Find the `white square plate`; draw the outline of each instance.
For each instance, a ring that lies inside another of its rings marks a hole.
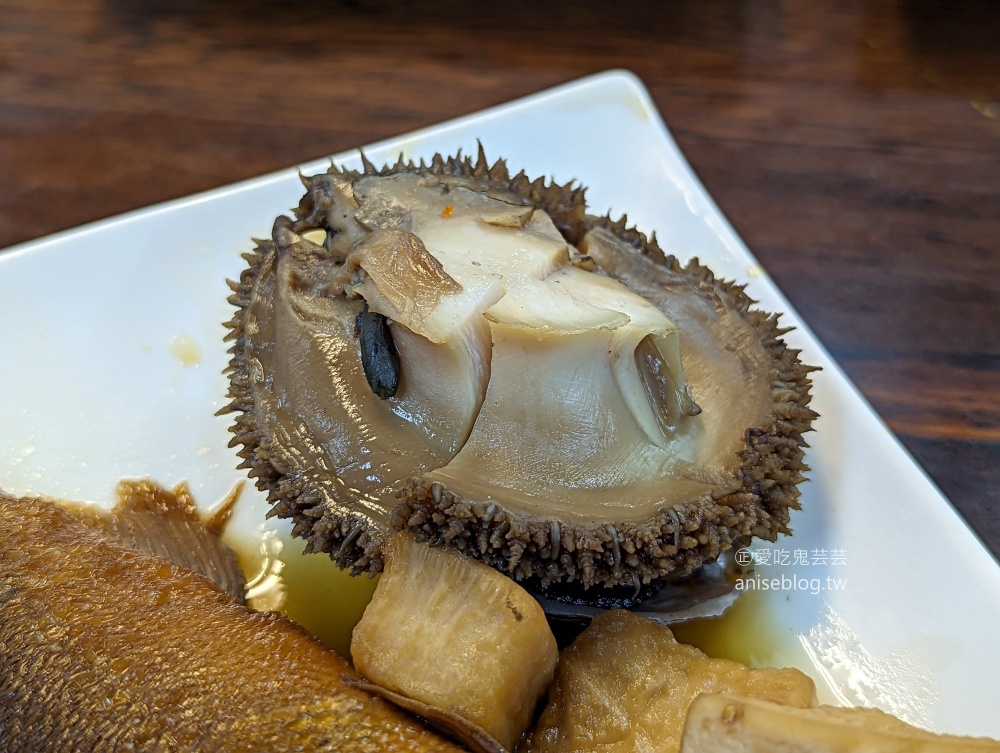
[[[1000,617],[1000,569],[834,364],[722,216],[681,155],[641,83],[627,72],[609,72],[439,126],[364,148],[374,163],[476,149],[479,140],[491,158],[503,155],[513,169],[587,185],[590,211],[621,213],[683,259],[696,255],[720,276],[749,282],[748,292],[764,309],[784,312],[783,323],[797,327],[787,338],[807,363],[818,365],[813,406],[820,414],[807,459],[812,469],[790,540],[759,547],[758,581],[775,587],[760,594],[783,649],[763,660],[796,663],[820,681],[827,699],[858,705],[877,705],[915,723],[955,733],[1000,736],[1000,656],[995,643]],[[238,279],[252,237],[267,237],[274,217],[296,205],[302,189],[297,174],[325,171],[325,160],[132,213],[12,248],[0,254],[0,486],[13,494],[33,493],[108,504],[121,477],[150,477],[168,486],[186,480],[198,501],[217,503],[243,478],[228,442],[229,419],[214,416],[227,391],[222,323],[232,316],[225,279]],[[268,509],[262,495],[247,487],[234,525],[252,532]],[[336,162],[359,166],[358,153],[334,156]]]

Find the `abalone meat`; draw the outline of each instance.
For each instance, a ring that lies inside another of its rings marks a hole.
[[[503,160],[489,166],[481,150],[478,159],[456,157],[377,168],[365,159],[363,171],[335,168],[304,180],[306,191],[293,216],[277,218],[271,239],[259,241],[233,291],[231,403],[242,464],[269,495],[274,515],[290,518],[310,549],[358,571],[380,571],[382,542],[389,530],[409,530],[431,544],[448,544],[540,589],[570,582],[597,595],[596,586],[632,588],[684,576],[749,536],[772,541],[787,528],[803,476],[803,433],[810,429],[809,370],[784,343],[776,316],[756,310],[741,286],[720,280],[695,260],[684,265],[623,220],[587,214],[583,189],[510,174]]]

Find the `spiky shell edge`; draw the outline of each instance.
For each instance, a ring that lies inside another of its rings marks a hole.
[[[789,531],[790,510],[799,508],[799,485],[804,479],[804,435],[817,415],[809,407],[812,368],[801,364],[798,351],[786,347],[777,315],[759,311],[740,285],[719,279],[695,258],[683,267],[673,255],[666,255],[655,241],[621,220],[586,215],[583,187],[529,179],[523,171],[511,177],[502,159],[489,166],[481,147],[477,159],[436,155],[429,164],[401,160],[380,169],[363,157],[363,172],[331,167],[327,172],[352,179],[365,175],[387,175],[403,171],[474,179],[490,190],[520,196],[523,200],[546,211],[569,242],[576,244],[589,229],[601,227],[643,254],[689,280],[701,293],[738,313],[752,327],[770,358],[771,419],[764,426],[747,428],[741,456],[741,489],[717,498],[709,494],[667,507],[644,521],[615,524],[582,524],[538,519],[505,509],[501,503],[471,502],[422,479],[408,479],[399,492],[400,503],[392,515],[392,527],[411,531],[431,545],[451,545],[521,580],[533,579],[542,584],[577,580],[585,589],[595,585],[636,585],[686,575],[741,541],[754,537],[770,541]],[[369,536],[363,518],[335,517],[322,505],[323,494],[296,475],[282,473],[271,461],[268,440],[252,421],[253,404],[243,326],[260,265],[274,247],[270,241],[258,241],[254,251],[244,255],[248,265],[238,282],[232,282],[229,302],[238,309],[227,325],[231,351],[229,402],[219,413],[236,413],[229,447],[239,447],[240,464],[273,505],[269,515],[293,519],[293,535],[307,538],[306,552],[327,552],[340,566],[375,573],[383,567],[378,536]],[[325,212],[322,174],[302,180],[308,190],[296,210],[295,230],[322,227]]]

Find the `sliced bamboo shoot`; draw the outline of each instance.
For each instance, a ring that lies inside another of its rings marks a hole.
[[[688,712],[680,753],[872,753],[983,753],[1000,751],[1000,742],[989,739],[939,735],[911,726],[877,709],[825,707],[810,709],[798,709],[762,700],[717,694],[704,694],[695,699]]]
[[[759,697],[807,708],[815,703],[815,686],[811,679],[796,669],[753,669],[731,660],[710,658],[693,646],[678,643],[669,628],[637,614],[618,610],[600,615],[561,656],[548,704],[523,751],[534,753],[633,753],[677,753],[688,706],[700,692],[731,692]]]
[[[372,600],[353,633],[351,651],[356,668],[377,685],[444,713],[406,706],[447,727],[447,717],[454,714],[481,729],[506,750],[510,750],[531,722],[539,701],[553,678],[558,649],[541,607],[524,589],[505,575],[454,550],[429,547],[406,533],[389,536],[385,549],[385,568]],[[469,742],[462,728],[450,730]]]

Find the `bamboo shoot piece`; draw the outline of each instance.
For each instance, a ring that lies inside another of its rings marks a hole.
[[[763,700],[718,694],[704,694],[695,699],[689,710],[679,753],[855,753],[967,753],[1000,751],[1000,742],[988,739],[935,734],[912,726],[877,709],[828,707],[797,709]]]
[[[697,648],[677,642],[668,627],[634,613],[618,610],[602,614],[561,654],[557,676],[551,690],[549,702],[524,748],[525,753],[578,753],[590,751],[605,753],[677,753],[688,706],[700,692],[729,692],[760,697],[801,708],[815,704],[815,685],[809,677],[794,669],[754,669],[731,660],[710,658]]]
[[[387,538],[385,566],[373,598],[352,636],[351,653],[357,670],[388,692],[389,698],[439,724],[477,750],[511,750],[533,718],[539,702],[552,679],[559,649],[539,604],[511,578],[457,551],[419,544],[410,534],[397,534]],[[470,739],[469,724],[486,733],[477,737],[473,728]]]

